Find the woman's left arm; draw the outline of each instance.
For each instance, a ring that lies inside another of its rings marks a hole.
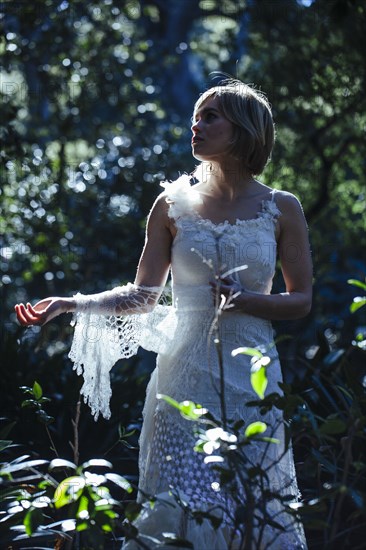
[[[277,192],[276,197],[276,202],[282,214],[279,219],[278,251],[283,275],[286,287],[286,291],[282,293],[265,295],[252,292],[243,289],[239,289],[232,279],[224,279],[220,285],[220,292],[225,295],[238,294],[233,300],[234,308],[254,316],[271,320],[288,320],[302,318],[310,312],[312,300],[312,263],[308,235],[308,229],[301,205],[294,195],[284,192]]]

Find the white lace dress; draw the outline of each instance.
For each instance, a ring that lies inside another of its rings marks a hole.
[[[165,401],[157,398],[157,394],[165,394],[180,402],[188,399],[205,407],[217,418],[221,419],[219,362],[211,331],[216,312],[209,283],[215,274],[242,267],[233,273],[247,290],[264,294],[270,294],[276,261],[275,224],[280,213],[273,198],[264,202],[255,219],[216,224],[199,216],[196,207],[200,198],[190,186],[188,176],[184,176],[175,182],[165,185],[169,204],[169,214],[174,220],[178,232],[172,245],[171,272],[173,299],[172,306],[157,306],[153,311],[126,317],[101,317],[98,309],[78,312],[74,342],[70,355],[79,371],[84,370],[86,399],[95,407],[93,413],[108,416],[109,384],[109,369],[118,358],[135,352],[139,344],[158,353],[156,367],[149,382],[143,414],[144,419],[140,442],[140,462],[139,500],[144,501],[149,494],[160,497],[153,508],[147,503],[136,524],[141,534],[151,538],[142,539],[149,548],[154,548],[153,538],[163,540],[163,533],[173,533],[192,542],[195,550],[223,550],[240,547],[240,535],[232,536],[231,527],[234,503],[220,483],[220,474],[204,461],[205,455],[193,450],[197,438],[193,433],[194,423],[185,419]],[[228,310],[220,315],[219,330],[225,377],[226,414],[229,419],[245,421],[245,426],[256,420],[265,421],[269,427],[266,435],[278,437],[280,444],[256,442],[247,447],[248,467],[259,464],[267,471],[268,483],[267,489],[293,495],[294,502],[299,498],[292,452],[284,452],[280,414],[272,411],[263,417],[256,408],[246,406],[247,402],[257,399],[250,382],[250,357],[245,355],[231,356],[232,349],[243,346],[254,347],[261,346],[270,358],[267,393],[279,392],[278,383],[282,378],[270,321]],[[269,525],[262,533],[254,524],[252,549],[306,549],[306,544],[302,527],[287,514],[279,512],[281,506],[274,500],[270,505],[275,521],[283,526],[283,532]],[[223,524],[215,530],[208,518],[199,523],[175,501],[178,494],[193,510],[222,510]],[[124,547],[129,550],[139,548],[135,542],[129,540]],[[105,337],[111,341],[107,352]],[[133,286],[119,290],[128,293]]]

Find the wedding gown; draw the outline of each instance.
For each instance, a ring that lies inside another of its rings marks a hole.
[[[232,356],[232,350],[241,346],[258,347],[269,357],[267,393],[279,392],[278,382],[283,380],[270,322],[247,314],[223,310],[219,316],[219,334],[213,334],[212,329],[216,314],[210,284],[215,275],[230,271],[245,289],[262,294],[270,294],[276,261],[275,225],[280,213],[273,198],[263,201],[261,210],[254,219],[216,224],[198,214],[199,195],[191,185],[187,175],[170,184],[165,184],[169,213],[177,229],[171,256],[172,305],[148,306],[150,291],[155,301],[162,290],[157,288],[141,288],[130,285],[109,292],[113,305],[116,297],[141,292],[139,315],[118,316],[111,305],[103,311],[106,299],[92,308],[86,296],[87,307],[80,306],[76,319],[75,335],[70,355],[79,373],[83,372],[85,381],[83,392],[95,415],[109,416],[109,370],[120,357],[127,357],[136,352],[139,345],[158,353],[156,366],[148,385],[143,414],[144,420],[140,439],[139,480],[139,500],[145,503],[141,514],[135,523],[146,545],[155,549],[154,538],[162,541],[166,532],[191,541],[195,550],[223,550],[240,547],[240,533],[233,534],[231,527],[236,505],[225,485],[221,486],[219,473],[203,460],[207,455],[195,451],[194,422],[188,420],[158,395],[167,395],[179,402],[189,400],[201,405],[219,420],[222,415],[219,392],[220,386],[220,372],[218,354],[213,340],[219,336],[224,372],[224,388],[227,419],[245,421],[244,430],[251,422],[262,421],[268,425],[266,435],[278,438],[279,442],[267,444],[254,440],[246,448],[248,467],[260,464],[267,472],[268,489],[292,496],[295,503],[299,498],[292,452],[284,450],[284,438],[280,413],[273,410],[263,416],[256,407],[248,407],[245,403],[258,399],[250,383],[251,356],[245,355]],[[261,533],[259,523],[253,530],[253,550],[270,549],[306,549],[303,527],[288,514],[280,510],[281,504],[274,498],[268,506],[276,522],[282,525],[282,531],[268,525]],[[198,522],[190,514],[189,509],[204,512],[211,511],[223,520],[216,530],[208,518]],[[135,541],[128,541],[123,547],[127,550],[140,548]],[[153,508],[148,501],[149,495],[158,497]],[[116,315],[107,317],[100,314],[114,311]],[[133,314],[133,303],[128,311]]]

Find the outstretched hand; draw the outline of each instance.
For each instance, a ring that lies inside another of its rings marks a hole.
[[[16,312],[18,321],[22,326],[43,325],[62,313],[69,311],[66,299],[55,297],[44,299],[38,302],[33,306],[28,302],[25,306],[23,303],[19,304],[16,304],[14,308]]]

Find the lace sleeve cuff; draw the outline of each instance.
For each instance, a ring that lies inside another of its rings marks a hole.
[[[119,359],[128,358],[136,354],[139,347],[158,352],[166,335],[166,331],[160,331],[159,326],[166,318],[173,309],[165,304],[156,304],[162,292],[163,287],[139,287],[135,285],[129,284],[103,293],[85,296],[80,294],[76,294],[76,311],[73,317],[74,334],[69,357],[74,363],[74,369],[79,375],[83,375],[84,381],[81,391],[85,401],[89,406],[96,421],[100,413],[105,418],[109,418],[111,414],[109,404],[111,395],[110,376],[110,370]]]
[[[74,296],[76,304],[76,312],[93,313],[104,315],[126,315],[146,313],[152,310],[157,302],[163,290],[163,287],[152,287],[140,286],[129,283],[127,285],[116,287],[110,291],[89,295],[83,295],[79,293]]]

